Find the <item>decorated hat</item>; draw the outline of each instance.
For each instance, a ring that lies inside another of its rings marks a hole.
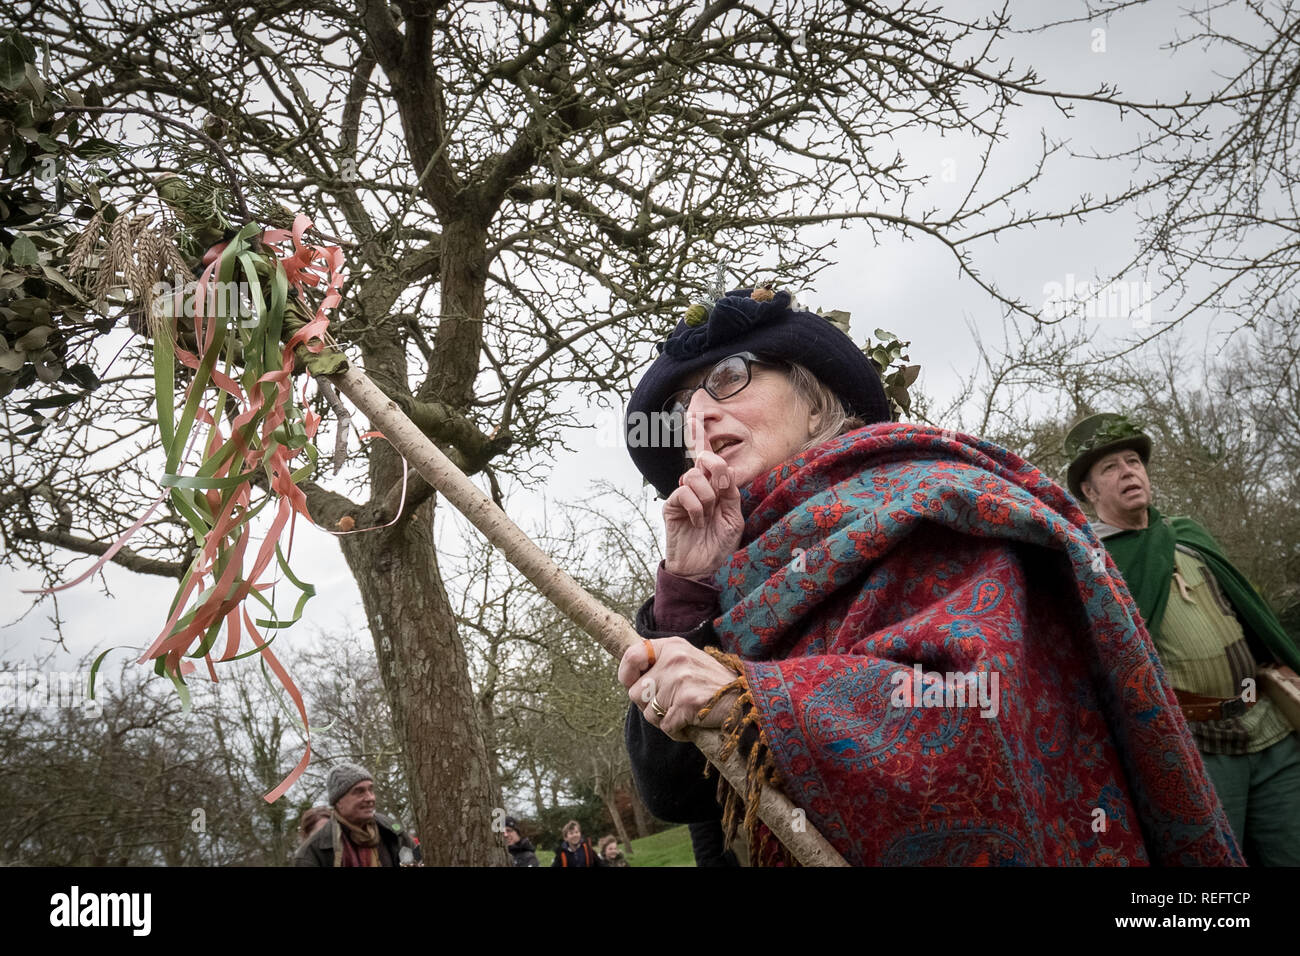
[[[1081,501],[1085,500],[1080,485],[1094,463],[1106,455],[1121,450],[1131,449],[1137,451],[1145,467],[1149,461],[1152,445],[1150,438],[1124,414],[1100,413],[1082,419],[1072,427],[1064,441],[1064,453],[1071,459],[1067,471],[1067,485],[1071,493]]]
[[[691,305],[668,339],[658,345],[660,353],[635,389],[628,404],[625,425],[628,449],[635,465],[663,499],[674,491],[685,461],[679,438],[671,448],[655,440],[663,434],[652,425],[681,376],[710,367],[728,356],[747,351],[764,358],[777,359],[805,367],[836,394],[847,412],[869,423],[891,421],[890,406],[879,374],[866,354],[832,320],[810,311],[794,311],[790,292],[763,288],[733,290],[709,305]]]

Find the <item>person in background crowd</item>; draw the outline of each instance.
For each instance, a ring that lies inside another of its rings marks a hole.
[[[512,866],[521,867],[538,867],[540,863],[536,855],[534,846],[527,838],[523,837],[520,831],[518,821],[512,817],[507,817],[504,824],[504,837],[510,857]]]
[[[600,865],[595,852],[591,847],[589,841],[583,837],[580,825],[576,820],[570,820],[562,830],[563,839],[556,849],[552,867],[596,867]]]
[[[299,846],[316,833],[319,829],[329,823],[331,810],[328,806],[315,806],[305,811],[301,814],[298,830]]]
[[[617,838],[613,835],[607,835],[600,840],[598,846],[598,857],[599,865],[607,867],[625,867],[629,865],[623,854],[619,849]]]
[[[293,865],[303,867],[399,867],[404,856],[414,859],[414,846],[399,824],[376,812],[376,802],[372,775],[361,766],[342,764],[331,769],[327,781],[327,795],[332,808],[329,826],[321,826],[296,852]]]

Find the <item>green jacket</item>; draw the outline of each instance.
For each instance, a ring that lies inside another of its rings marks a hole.
[[[1266,661],[1270,656],[1300,672],[1300,648],[1253,586],[1228,560],[1207,530],[1190,518],[1162,516],[1155,507],[1148,507],[1148,528],[1137,530],[1122,529],[1100,522],[1094,523],[1094,528],[1112,556],[1137,604],[1150,634],[1158,633],[1168,600],[1174,568],[1174,547],[1180,544],[1191,548],[1206,562],[1223,592],[1235,609],[1249,645],[1259,660]]]

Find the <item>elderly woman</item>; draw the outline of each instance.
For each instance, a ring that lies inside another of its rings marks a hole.
[[[662,819],[690,823],[700,861],[722,862],[724,849],[708,839],[722,819],[733,850],[757,865],[789,859],[753,811],[761,784],[777,785],[852,864],[1240,864],[1241,857],[1131,599],[1074,501],[1031,465],[991,443],[913,425],[891,424],[879,376],[850,338],[819,315],[792,310],[789,293],[742,289],[719,299],[703,321],[680,322],[628,403],[629,452],[640,471],[665,499],[666,557],[635,625],[645,640],[624,654],[618,673],[633,703],[626,730],[635,779],[648,808]],[[749,760],[748,793],[707,779],[704,759],[682,736],[689,724],[718,727]],[[665,413],[684,421],[682,448],[639,442],[645,417]],[[733,840],[742,817],[746,840]]]

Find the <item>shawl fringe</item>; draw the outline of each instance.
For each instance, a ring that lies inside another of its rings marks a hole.
[[[725,759],[738,749],[746,761],[745,793],[741,794],[710,764],[706,764],[705,774],[718,773],[717,799],[723,809],[722,826],[728,845],[735,841],[739,829],[743,828],[751,866],[798,866],[796,859],[761,821],[758,815],[759,796],[764,785],[781,791],[781,779],[738,655],[725,653],[711,646],[705,648],[707,653],[737,674],[736,678],[716,691],[712,697],[698,712],[697,720],[704,718],[730,693],[739,692],[722,721],[723,746],[721,756]]]

